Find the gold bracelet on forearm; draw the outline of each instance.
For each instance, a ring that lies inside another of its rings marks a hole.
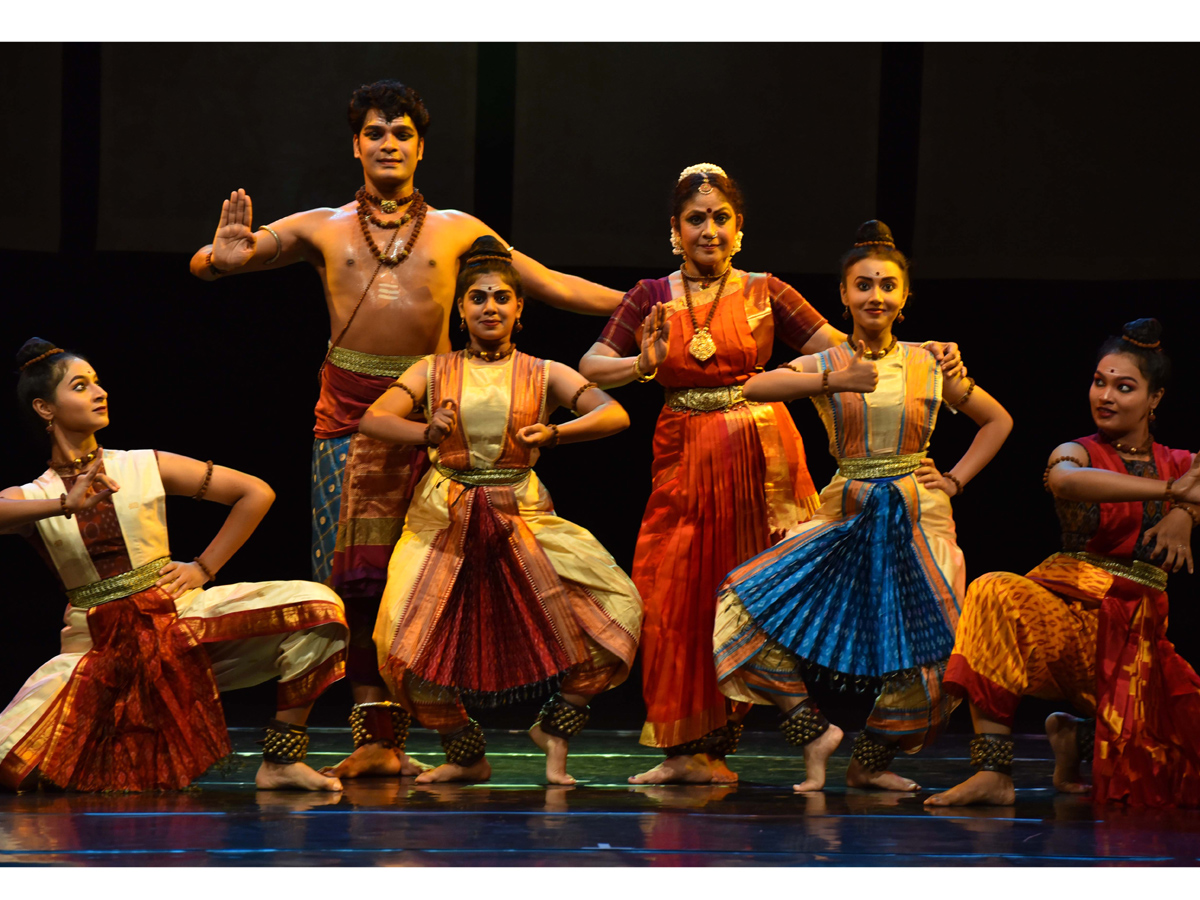
[[[264,225],[260,227],[271,234],[274,238],[276,242],[276,251],[274,255],[265,265],[271,265],[279,259],[282,251],[282,243],[278,234],[270,226]]]
[[[647,374],[641,369],[640,360],[640,353],[635,358],[634,369],[634,373],[636,380],[642,383],[648,382],[654,379],[657,373],[657,367],[651,372]]]

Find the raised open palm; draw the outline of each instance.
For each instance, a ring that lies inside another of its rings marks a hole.
[[[223,202],[219,224],[213,240],[212,261],[217,268],[224,270],[239,268],[249,262],[256,250],[257,238],[252,230],[252,200],[243,189],[239,189]]]

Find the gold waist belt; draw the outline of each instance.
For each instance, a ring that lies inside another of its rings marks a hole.
[[[672,411],[686,411],[701,412],[724,411],[746,402],[740,384],[714,387],[693,387],[678,389],[665,389],[665,403]]]
[[[438,472],[449,479],[472,486],[498,486],[518,484],[527,478],[532,469],[524,468],[465,469],[460,470],[447,467],[436,461],[434,465]]]
[[[342,369],[360,374],[376,376],[398,377],[409,368],[424,358],[424,356],[382,356],[370,354],[341,347],[334,347],[329,356],[329,362]]]
[[[67,590],[67,597],[73,607],[87,609],[115,600],[130,596],[154,586],[159,577],[159,571],[170,561],[169,557],[164,557],[127,572],[80,587]]]
[[[1103,569],[1115,575],[1161,592],[1167,590],[1168,574],[1158,567],[1139,560],[1125,560],[1087,552],[1064,552],[1062,555],[1077,559]]]
[[[863,480],[896,477],[909,474],[917,469],[925,455],[923,453],[880,457],[856,458],[844,458],[838,460],[838,473],[850,480]]]

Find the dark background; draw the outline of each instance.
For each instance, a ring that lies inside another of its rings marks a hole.
[[[1039,477],[1054,445],[1093,430],[1085,399],[1096,346],[1125,321],[1152,314],[1164,321],[1177,375],[1159,414],[1158,438],[1170,446],[1195,448],[1196,220],[1196,68],[1179,45],[550,44],[258,45],[7,44],[1,58],[0,245],[5,353],[35,334],[88,354],[110,392],[113,423],[100,440],[116,448],[156,447],[236,467],[269,479],[279,498],[257,533],[221,574],[223,581],[308,578],[310,430],[328,324],[316,273],[304,266],[211,284],[189,277],[186,261],[212,236],[223,195],[240,186],[252,193],[258,225],[304,208],[344,204],[361,182],[343,110],[359,83],[392,76],[417,87],[434,117],[417,183],[433,205],[472,211],[543,263],[621,289],[670,271],[668,195],[680,168],[715,161],[742,183],[748,201],[742,269],[775,272],[829,316],[838,314],[836,260],[863,219],[887,220],[913,260],[914,291],[900,336],[959,341],[972,374],[1011,411],[1017,423],[1007,446],[954,507],[970,578],[991,570],[1027,571],[1057,547],[1057,528]],[[547,454],[538,467],[562,515],[590,529],[628,569],[649,486],[650,442],[661,394],[655,385],[619,389],[634,424],[620,436]],[[10,698],[33,669],[56,653],[63,595],[29,546],[10,538],[0,542],[5,627],[0,643],[0,698]],[[521,349],[575,365],[604,323],[535,305],[527,311]],[[0,404],[0,482],[19,485],[43,471],[47,448],[11,400]],[[202,550],[221,521],[224,508],[174,497],[168,502],[174,554],[188,560]],[[1173,575],[1171,635],[1184,655],[1200,661],[1196,581]],[[639,728],[643,715],[637,671],[628,684],[593,702],[595,725]],[[793,407],[818,487],[833,474],[824,433],[810,404]],[[950,467],[975,434],[969,419],[945,415],[932,446],[936,460]],[[226,695],[231,724],[258,724],[271,712],[272,686]],[[313,724],[344,723],[350,692],[342,681],[317,704]],[[845,726],[858,728],[870,700],[821,696],[825,709]],[[479,715],[492,727],[526,725],[536,703]],[[1052,704],[1024,703],[1017,726],[1035,731]],[[756,709],[747,725],[771,728],[772,713]],[[965,709],[955,717],[957,731],[970,728]]]

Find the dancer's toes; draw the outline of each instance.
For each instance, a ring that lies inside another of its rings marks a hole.
[[[401,762],[400,774],[403,776],[417,776],[434,768],[432,764],[423,763],[405,753],[400,756]]]
[[[339,792],[343,790],[342,782],[336,777],[316,772],[306,764],[301,762],[286,764],[268,762],[264,760],[256,774],[255,781],[256,787],[261,790],[298,790]]]
[[[830,724],[824,733],[804,746],[805,781],[792,787],[795,792],[803,793],[823,790],[826,778],[826,767],[828,759],[838,747],[844,735],[843,731],[835,725]]]
[[[856,788],[908,792],[918,791],[922,788],[916,782],[898,775],[888,770],[873,772],[864,767],[856,760],[852,760],[847,772],[846,780],[847,786]]]
[[[979,771],[965,781],[942,793],[933,795],[925,801],[925,805],[934,806],[956,806],[977,804],[986,805],[1008,806],[1015,804],[1015,789],[1011,776],[991,771]]]
[[[632,776],[627,780],[632,784],[708,783],[712,781],[712,769],[705,754],[670,757],[648,771]]]
[[[381,776],[385,777],[403,774],[401,760],[394,749],[380,742],[372,742],[357,747],[350,755],[335,766],[321,768],[321,774],[341,778],[353,778]]]
[[[725,758],[721,757],[713,757],[709,756],[708,760],[711,774],[710,783],[731,784],[736,784],[738,780],[738,774],[730,769],[727,764]]]
[[[450,782],[479,782],[489,780],[491,773],[491,768],[486,758],[482,758],[471,766],[461,766],[449,763],[445,763],[422,773],[416,779],[417,784],[426,784]]]
[[[561,737],[546,734],[538,724],[529,730],[529,734],[534,743],[546,754],[546,778],[548,783],[559,785],[572,785],[576,783],[575,779],[566,772],[566,764],[569,748],[569,744],[567,740]]]

